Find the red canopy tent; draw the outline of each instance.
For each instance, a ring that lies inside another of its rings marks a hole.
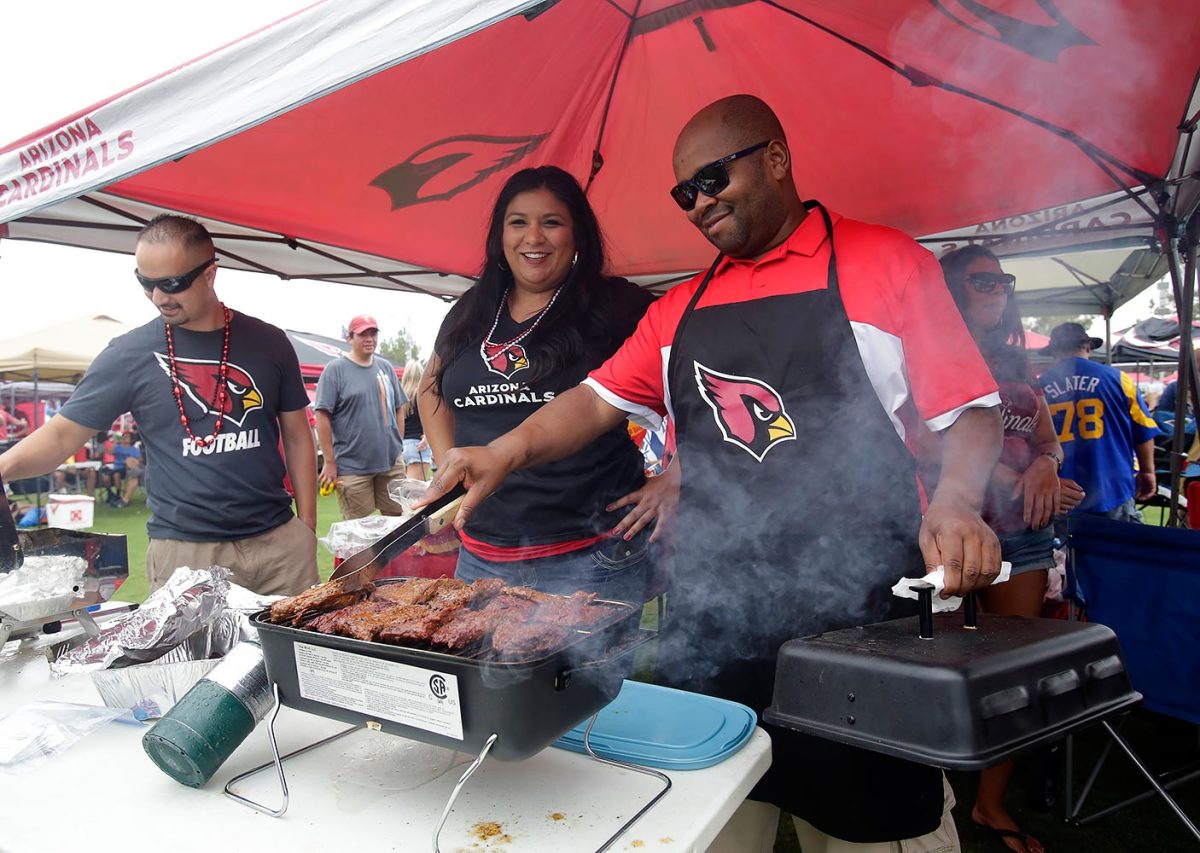
[[[1200,106],[1196,90],[1200,21],[1190,0],[1110,0],[841,0],[483,0],[326,0],[0,149],[0,235],[128,252],[138,224],[164,208],[199,216],[216,232],[223,266],[454,296],[469,284],[482,259],[482,230],[490,201],[507,175],[521,166],[555,162],[584,182],[609,237],[613,271],[662,287],[708,263],[713,251],[668,199],[674,135],[695,109],[736,91],[757,94],[776,107],[788,132],[800,188],[848,216],[894,225],[939,247],[983,239],[1007,255],[1037,255],[1064,247],[1138,248],[1168,256],[1182,313],[1191,311],[1196,206],[1200,198],[1200,146],[1191,145]]]

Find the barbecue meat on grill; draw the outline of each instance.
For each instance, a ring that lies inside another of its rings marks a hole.
[[[515,623],[507,622],[496,627],[492,634],[491,643],[493,651],[502,659],[513,660],[536,657],[564,644],[572,632],[569,628],[555,624],[531,622],[527,623]]]
[[[595,597],[594,593],[577,592],[568,597],[556,597],[538,604],[532,616],[531,621],[556,624],[570,627],[593,624],[611,614],[610,608],[592,603]]]
[[[486,639],[497,626],[507,618],[502,610],[493,611],[485,610],[460,610],[449,620],[442,624],[432,636],[431,640],[435,645],[444,646],[450,650],[459,651],[479,645]]]
[[[380,640],[390,641],[387,636],[395,630],[397,636],[402,636],[414,641],[427,640],[445,616],[422,605],[392,605],[379,610],[360,612],[338,624],[339,633],[366,641]],[[436,619],[430,628],[411,628],[407,626],[423,624],[432,618]]]
[[[354,604],[367,596],[373,589],[372,584],[365,584],[361,589],[349,591],[344,587],[343,579],[339,579],[315,586],[296,596],[283,599],[272,604],[270,610],[270,621],[280,624],[287,622],[297,626],[306,616],[319,611],[345,607]]]
[[[384,642],[398,644],[429,644],[434,634],[442,624],[453,616],[454,611],[446,609],[435,609],[423,606],[412,606],[412,610],[395,619],[389,621],[377,638]]]
[[[341,609],[316,616],[303,623],[303,627],[317,632],[332,634],[344,634],[347,629],[343,626],[349,624],[349,620],[355,619],[366,613],[376,612],[389,606],[380,602],[368,600]]]
[[[423,603],[443,579],[419,578],[411,578],[403,583],[391,583],[378,586],[371,596],[372,600],[385,602],[390,604],[407,605]]]

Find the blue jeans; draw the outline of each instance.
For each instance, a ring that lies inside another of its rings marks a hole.
[[[651,525],[629,542],[610,537],[594,545],[561,555],[514,562],[489,561],[470,553],[465,547],[460,548],[455,577],[467,582],[485,578],[499,578],[510,586],[527,586],[547,593],[567,595],[579,590],[594,592],[602,599],[643,603],[653,572],[655,548],[648,545]]]

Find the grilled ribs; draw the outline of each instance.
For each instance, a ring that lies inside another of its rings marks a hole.
[[[309,630],[401,645],[433,646],[459,652],[481,647],[490,649],[499,659],[512,660],[541,656],[564,644],[576,629],[588,627],[611,615],[613,608],[594,603],[597,594],[580,591],[566,597],[545,593],[526,587],[506,587],[500,579],[483,579],[470,584],[453,578],[411,578],[402,583],[385,584],[373,589],[348,594],[336,589],[337,581],[308,592],[325,591],[322,596],[306,594],[286,601],[295,603],[283,611],[283,618],[292,618]],[[338,600],[338,595],[350,596],[349,604],[331,612],[320,612]],[[371,598],[359,601],[369,591]]]
[[[534,622],[516,623],[507,622],[496,627],[492,634],[491,645],[494,652],[502,659],[515,660],[539,656],[564,644],[571,633],[570,628],[555,624]]]
[[[270,621],[279,624],[289,622],[296,626],[306,617],[320,611],[341,608],[355,604],[371,593],[374,587],[369,583],[357,590],[348,591],[343,584],[343,580],[339,579],[315,586],[295,596],[279,600],[270,606]]]

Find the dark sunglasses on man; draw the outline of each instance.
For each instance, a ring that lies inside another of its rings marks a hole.
[[[180,275],[158,278],[148,278],[135,268],[135,275],[145,292],[150,293],[156,288],[169,295],[177,294],[189,289],[197,278],[211,265],[215,263],[217,258],[213,257],[191,270]]]
[[[768,140],[725,156],[698,169],[691,178],[674,186],[670,191],[672,197],[682,210],[691,211],[695,206],[699,192],[712,198],[729,187],[730,179],[727,165],[733,161],[764,148],[771,142]]]
[[[968,281],[977,292],[986,294],[995,293],[998,289],[1007,295],[1011,295],[1015,289],[1016,279],[1014,274],[985,272],[975,272],[968,275]]]

